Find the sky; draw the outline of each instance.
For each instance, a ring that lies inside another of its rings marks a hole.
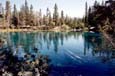
[[[58,5],[58,10],[60,14],[61,10],[63,10],[65,15],[67,14],[67,15],[71,17],[75,17],[82,18],[84,16],[85,10],[85,2],[87,1],[88,5],[88,6],[92,6],[93,5],[95,0],[27,0],[28,1],[28,5],[31,5],[32,4],[34,8],[35,11],[39,11],[39,9],[42,9],[42,12],[45,14],[47,8],[49,8],[52,13],[53,11],[53,10],[55,3]],[[25,3],[25,0],[9,0],[11,3],[11,8],[13,8],[13,5],[16,4],[18,10],[19,10],[21,6]],[[0,4],[1,2],[3,6],[5,6],[5,2],[8,0],[0,0]],[[101,3],[102,1],[106,1],[104,0],[96,0]]]

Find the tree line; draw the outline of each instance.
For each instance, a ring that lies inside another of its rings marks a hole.
[[[85,23],[87,23],[86,26],[89,27],[96,27],[98,30],[100,26],[101,28],[102,26],[103,30],[107,30],[110,31],[110,30],[114,32],[115,32],[115,0],[108,0],[104,2],[103,0],[102,3],[100,3],[96,1],[95,2],[93,6],[89,7],[87,7],[86,12],[85,20],[86,18]]]
[[[0,7],[2,15],[2,16],[6,16],[5,17],[4,19],[7,24],[9,24],[9,27],[13,27],[17,28],[23,26],[42,26],[42,25],[54,27],[57,26],[67,25],[72,28],[82,28],[84,27],[83,22],[83,20],[79,18],[73,18],[67,15],[65,15],[63,9],[59,14],[58,9],[58,7],[56,3],[54,6],[54,11],[52,14],[49,8],[46,9],[46,14],[43,14],[41,9],[37,12],[36,13],[33,9],[33,5],[30,5],[29,7],[27,0],[25,0],[25,4],[22,5],[20,9],[21,10],[17,10],[17,8],[15,4],[14,3],[13,9],[10,4],[10,1],[6,1],[5,12],[4,9],[1,5]],[[11,11],[11,7],[13,10],[14,11]]]

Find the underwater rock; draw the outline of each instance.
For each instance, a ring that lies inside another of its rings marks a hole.
[[[5,50],[0,53],[1,54],[2,54],[0,57],[0,62],[4,64],[0,64],[1,67],[0,68],[1,69],[0,72],[0,76],[48,76],[48,72],[49,64],[47,63],[49,63],[48,59],[49,61],[48,57],[40,54],[40,57],[36,58],[35,57],[30,54],[26,54],[26,52],[24,57],[21,57],[21,59],[18,58],[18,56],[13,54],[12,49],[9,48],[8,51]],[[36,59],[31,60],[31,58],[35,58]]]

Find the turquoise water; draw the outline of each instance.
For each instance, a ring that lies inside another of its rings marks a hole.
[[[94,49],[96,46],[97,45],[101,47],[103,44],[103,39],[101,34],[91,33],[72,32],[34,32],[17,32],[13,33],[9,33],[8,38],[8,42],[14,49],[18,47],[18,50],[20,50],[17,55],[19,57],[23,57],[25,53],[29,53],[37,55],[38,52],[32,50],[34,49],[31,48],[35,47],[38,48],[41,53],[48,56],[51,61],[50,64],[51,70],[49,76],[115,76],[115,51],[109,51],[105,50],[101,51],[95,51]]]

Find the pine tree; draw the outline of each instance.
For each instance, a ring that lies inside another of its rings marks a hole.
[[[64,23],[64,13],[62,9],[61,14],[61,25],[65,24]]]
[[[54,23],[55,21],[55,26],[59,25],[58,24],[58,17],[59,17],[57,4],[55,4],[54,8],[53,19]]]
[[[39,11],[39,24],[42,25],[43,25],[42,13],[41,8]]]
[[[19,24],[23,26],[24,25],[26,25],[26,19],[25,10],[25,6],[23,4],[21,8],[20,7],[19,18]]]
[[[30,13],[32,16],[33,12],[33,5],[31,3],[30,9]]]
[[[16,5],[14,3],[14,8],[12,20],[12,24],[16,25],[14,26],[17,27],[18,23],[18,15]]]
[[[87,1],[85,4],[85,25],[87,28],[88,24],[87,26],[88,22],[88,10]]]
[[[104,6],[105,6],[104,1],[102,1],[101,5]]]
[[[46,17],[47,16],[43,15],[43,25],[46,25]]]
[[[10,3],[10,1],[6,1],[6,12],[5,16],[7,23],[7,29],[10,25],[10,21],[11,17],[10,19],[11,12]]]
[[[64,20],[65,24],[68,25],[69,25],[69,16],[67,14]]]
[[[46,15],[48,18],[49,14],[49,10],[50,11],[48,7],[46,11]]]
[[[25,10],[26,16],[29,12],[29,9],[27,0],[25,0]]]
[[[4,7],[2,7],[3,17],[3,27],[5,27],[5,12]]]
[[[73,21],[73,28],[76,28],[77,26],[77,18],[74,18]]]
[[[14,5],[14,9],[13,14],[16,18],[17,14],[17,9],[15,4]]]
[[[25,14],[25,21],[26,25],[29,25],[29,9],[28,5],[27,0],[25,0],[25,8],[24,6]]]
[[[49,8],[47,8],[46,13],[46,19],[45,20],[46,24],[44,25],[48,26],[49,24],[49,15],[50,11],[49,13]]]
[[[2,7],[2,13],[4,16],[4,7]]]
[[[2,14],[2,4],[0,2],[0,14]]]
[[[33,5],[31,5],[30,8],[30,15],[28,15],[29,17],[28,21],[29,21],[28,25],[32,26],[36,25],[36,23],[33,12]],[[28,18],[28,17],[27,16],[27,18]]]
[[[52,26],[52,21],[51,12],[49,12],[49,26]]]
[[[95,6],[97,6],[98,2],[95,0],[94,5]]]

